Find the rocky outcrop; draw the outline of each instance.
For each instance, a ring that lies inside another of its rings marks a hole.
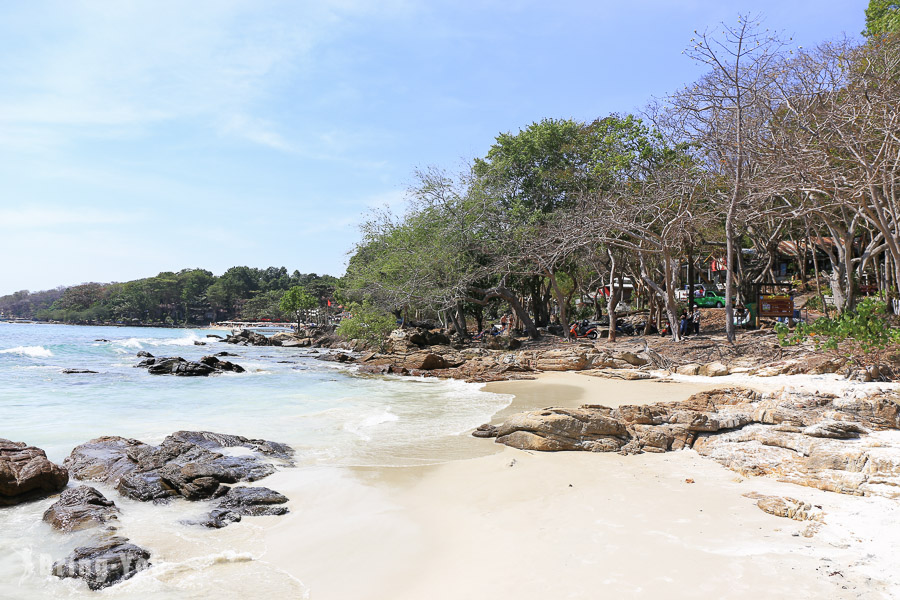
[[[443,356],[429,352],[418,352],[406,356],[400,364],[401,367],[410,370],[427,370],[444,369],[449,367],[449,363]]]
[[[108,587],[131,577],[138,572],[149,567],[150,552],[131,543],[127,538],[115,535],[119,510],[114,504],[94,488],[83,485],[76,488],[69,488],[62,493],[59,500],[44,513],[43,520],[60,531],[69,533],[82,530],[95,530],[88,543],[77,548],[66,558],[53,564],[51,574],[61,578],[82,578],[93,591]]]
[[[200,523],[205,526],[213,528],[221,528],[231,523],[240,521],[243,516],[282,515],[288,513],[288,508],[282,505],[289,500],[284,495],[265,487],[251,487],[242,486],[229,488],[225,494],[214,503],[214,507],[205,520]]]
[[[206,376],[228,372],[242,373],[246,370],[239,365],[226,361],[220,360],[216,355],[205,356],[198,361],[189,361],[180,357],[149,357],[140,362],[135,366],[146,368],[151,375],[197,376]]]
[[[229,335],[223,340],[227,343],[245,346],[269,346],[270,344],[269,338],[256,332],[245,329],[235,334]]]
[[[67,485],[69,476],[66,470],[50,461],[43,450],[23,443],[0,438],[0,506],[8,506],[45,497],[60,491]]]
[[[239,365],[228,361],[221,360],[215,356],[203,356],[199,362],[214,369],[216,372],[230,372],[241,373],[245,372],[245,369]]]
[[[43,520],[58,530],[65,532],[69,532],[101,526],[117,518],[119,510],[114,503],[106,498],[93,487],[82,485],[75,488],[69,488],[62,492],[58,501],[51,505],[43,515]]]
[[[900,395],[883,394],[862,398],[838,398],[826,395],[809,396],[783,392],[772,395],[761,395],[750,390],[721,389],[696,394],[684,402],[610,408],[597,405],[587,405],[577,409],[552,408],[514,415],[498,426],[484,425],[473,434],[479,437],[497,437],[497,442],[523,449],[547,451],[572,450],[631,453],[668,451],[690,448],[744,475],[768,475],[786,481],[840,493],[900,497]]]
[[[191,500],[207,499],[224,493],[228,488],[222,485],[245,481],[256,481],[273,473],[276,467],[263,457],[283,463],[290,463],[293,452],[287,445],[261,440],[250,440],[244,437],[208,432],[189,432],[181,431],[169,436],[157,447],[136,440],[117,437],[102,437],[76,447],[64,463],[76,479],[103,482],[114,487],[120,494],[141,501],[163,502],[179,497]],[[252,455],[230,456],[220,451],[231,447],[242,447],[255,451]]]
[[[59,578],[79,578],[86,581],[90,589],[97,590],[108,587],[131,577],[138,572],[149,567],[150,552],[129,542],[126,538],[113,535],[107,535],[96,540],[90,545],[78,547],[63,560],[53,564],[52,573]]]

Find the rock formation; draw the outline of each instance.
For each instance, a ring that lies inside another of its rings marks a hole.
[[[85,580],[91,590],[97,590],[108,587],[131,577],[139,571],[149,567],[150,552],[129,542],[126,538],[113,535],[103,535],[90,545],[76,548],[69,556],[53,564],[52,573],[59,578],[79,578]]]
[[[49,460],[43,450],[23,443],[0,438],[0,506],[8,506],[45,497],[60,491],[67,485],[69,477],[67,471]]]
[[[270,344],[269,338],[263,335],[250,330],[245,329],[235,334],[227,336],[224,341],[227,343],[245,346],[269,346]]]
[[[228,361],[224,361],[213,355],[205,356],[198,361],[189,361],[180,357],[157,357],[144,353],[146,357],[135,366],[138,367],[147,368],[150,374],[159,375],[194,376],[206,376],[228,372],[242,373],[246,370],[239,365]],[[138,356],[142,356],[139,352]]]
[[[68,533],[83,530],[96,530],[88,543],[78,547],[65,559],[55,562],[51,571],[53,575],[62,578],[82,578],[92,590],[98,590],[115,584],[131,577],[139,571],[149,567],[150,552],[133,544],[126,538],[115,535],[119,511],[115,504],[94,488],[83,485],[65,490],[57,501],[44,514],[43,519],[56,529]]]
[[[478,437],[495,437],[496,441],[516,448],[545,451],[578,450],[621,453],[662,452],[690,448],[744,475],[770,475],[784,481],[847,494],[900,497],[900,396],[892,393],[859,398],[839,398],[825,394],[811,396],[792,393],[765,395],[742,389],[721,389],[696,394],[684,402],[621,406],[616,408],[588,404],[577,409],[552,408],[513,415],[499,425],[483,425],[472,434]]]
[[[43,520],[58,530],[68,532],[100,526],[116,519],[119,511],[113,502],[107,499],[93,487],[83,485],[64,490],[57,501],[44,513]]]
[[[122,495],[141,501],[164,502],[177,497],[193,500],[212,498],[227,492],[228,488],[221,484],[231,484],[241,481],[255,481],[269,475],[275,471],[273,464],[254,455],[231,456],[215,451],[230,447],[244,447],[266,457],[289,465],[294,451],[287,445],[261,440],[251,440],[242,437],[208,432],[193,432],[181,431],[166,437],[159,446],[152,446],[136,440],[113,436],[98,438],[75,448],[64,463],[74,477],[80,480],[101,481],[113,487]]]

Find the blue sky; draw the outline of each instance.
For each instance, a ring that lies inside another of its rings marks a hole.
[[[764,15],[766,26],[793,36],[793,44],[808,45],[863,30],[865,0],[799,1],[655,0],[572,2],[490,1],[214,1],[72,2],[7,2],[0,4],[0,294],[94,281],[123,281],[189,267],[206,267],[218,275],[232,265],[269,266],[340,275],[358,234],[356,226],[368,209],[386,204],[399,208],[415,167],[435,164],[452,168],[486,153],[496,135],[547,117],[588,120],[611,113],[639,110],[652,95],[661,96],[696,78],[702,71],[681,53],[695,29],[714,28],[719,21],[734,22],[741,11]]]

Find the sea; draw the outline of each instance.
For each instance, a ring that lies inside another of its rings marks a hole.
[[[338,494],[342,503],[365,500],[353,475],[361,470],[413,467],[472,457],[468,433],[511,403],[512,396],[484,392],[475,384],[431,378],[376,376],[357,373],[353,366],[319,359],[328,350],[234,346],[209,336],[229,333],[223,330],[73,326],[46,324],[0,323],[0,437],[43,448],[51,460],[60,464],[75,446],[101,436],[114,434],[156,444],[177,430],[205,430],[289,443],[296,451],[296,465],[257,483],[267,486],[270,479],[302,492],[303,503],[291,512],[328,504]],[[40,519],[53,498],[0,509],[0,600],[108,598],[256,598],[312,598],[301,567],[288,573],[278,567],[264,541],[268,529],[279,527],[279,517],[249,517],[222,530],[210,530],[189,522],[204,513],[204,502],[177,501],[159,506],[127,500],[105,486],[93,484],[121,508],[119,532],[151,552],[151,567],[127,581],[95,593],[79,580],[51,576],[51,563],[64,557],[88,535],[58,533]],[[238,355],[227,359],[243,366],[247,372],[200,377],[157,376],[137,367],[139,351],[194,360],[224,350]],[[96,373],[66,374],[63,369],[85,369]]]

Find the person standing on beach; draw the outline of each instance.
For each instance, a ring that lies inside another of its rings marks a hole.
[[[693,333],[699,335],[700,331],[701,317],[699,306],[695,305],[691,316],[691,321],[693,329]]]

